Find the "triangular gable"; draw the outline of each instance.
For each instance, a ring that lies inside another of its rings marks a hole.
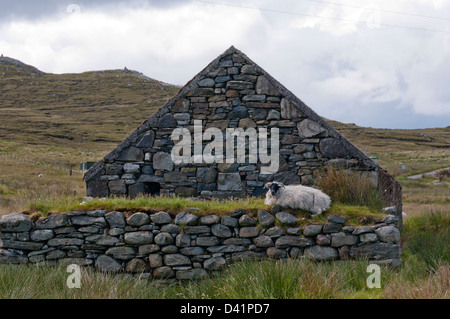
[[[192,79],[172,98],[162,107],[152,115],[149,119],[144,122],[126,139],[115,149],[106,156],[89,170],[85,174],[84,179],[87,181],[97,173],[102,168],[102,164],[106,161],[110,161],[116,159],[121,151],[131,145],[132,141],[135,141],[138,135],[154,127],[162,117],[169,112],[169,107],[181,98],[197,87],[198,82],[202,80],[205,76],[212,68],[217,66],[222,58],[234,54],[238,55],[247,65],[251,65],[260,73],[265,76],[272,85],[277,88],[281,95],[283,96],[303,114],[308,118],[319,124],[322,127],[328,130],[330,137],[335,138],[333,147],[341,148],[340,153],[356,158],[364,163],[365,167],[374,169],[377,165],[368,157],[324,120],[290,91],[275,79],[268,73],[244,54],[233,46],[232,46],[213,61]]]
[[[281,114],[280,126],[290,127],[295,126],[301,138],[301,142],[305,141],[315,147],[312,153],[317,153],[315,167],[320,161],[322,166],[334,162],[346,165],[351,165],[360,170],[369,172],[386,196],[387,201],[396,205],[401,208],[401,188],[398,183],[372,160],[337,131],[297,97],[262,68],[241,52],[232,46],[219,56],[193,78],[171,99],[146,121],[141,124],[138,128],[115,149],[87,171],[84,177],[87,183],[96,184],[94,188],[101,189],[108,179],[117,177],[105,171],[105,164],[110,163],[138,162],[141,166],[146,160],[144,155],[139,149],[139,144],[153,143],[155,136],[160,129],[173,128],[177,127],[177,122],[171,114],[175,112],[192,112],[193,103],[186,107],[182,105],[183,100],[196,98],[201,105],[202,99],[210,102],[215,99],[216,95],[225,95],[224,90],[216,94],[212,88],[204,85],[215,74],[216,87],[219,78],[227,92],[235,86],[246,85],[245,78],[253,78],[253,85],[267,93],[267,99],[258,102],[258,91],[243,97],[241,104],[250,109],[274,109]],[[216,72],[227,68],[234,72],[233,65],[240,65],[232,76],[216,74]],[[90,194],[106,196],[111,194],[107,191]],[[254,76],[264,79],[264,83],[255,83]],[[208,124],[223,125],[222,121],[218,120]],[[246,185],[256,185],[255,181],[249,181]],[[160,181],[161,177],[153,179]],[[272,100],[268,101],[270,94]],[[292,163],[288,163],[292,169]]]

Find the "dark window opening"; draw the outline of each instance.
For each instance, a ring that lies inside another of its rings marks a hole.
[[[142,183],[137,183],[129,186],[128,190],[128,194],[131,199],[132,199],[140,195],[149,196],[155,196],[160,194],[161,186],[159,183],[155,182],[146,182]]]
[[[160,183],[156,182],[148,182],[143,184],[147,185],[146,186],[146,188],[147,194],[148,194],[152,196],[160,195],[161,186]]]

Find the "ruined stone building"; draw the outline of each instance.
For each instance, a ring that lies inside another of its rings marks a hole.
[[[234,47],[230,47],[191,80],[171,99],[139,127],[115,149],[86,172],[87,195],[100,197],[116,195],[134,197],[139,194],[153,194],[187,196],[207,195],[220,198],[234,196],[260,195],[264,193],[264,184],[269,181],[280,181],[286,184],[309,184],[315,171],[326,165],[337,164],[366,173],[383,195],[387,205],[397,206],[401,216],[401,186],[377,164],[334,129],[309,107],[259,66]],[[268,158],[277,164],[274,171],[266,168],[270,165]],[[179,145],[180,136],[185,136],[185,149]],[[178,147],[175,153],[180,160],[173,160],[174,147]],[[248,151],[242,155],[242,149]],[[208,158],[205,153],[213,155]],[[213,144],[213,136],[217,143]]]

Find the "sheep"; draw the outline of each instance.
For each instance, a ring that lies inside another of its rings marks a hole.
[[[274,205],[276,204],[285,207],[295,209],[302,209],[314,213],[310,217],[314,217],[320,214],[330,208],[331,201],[330,197],[321,191],[320,190],[302,185],[288,185],[286,186],[279,182],[269,182],[263,187],[269,190],[266,193],[265,205]]]

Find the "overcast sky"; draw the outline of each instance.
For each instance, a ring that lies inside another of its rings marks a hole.
[[[35,66],[44,72],[61,73],[123,68],[137,70],[152,78],[177,85],[184,85],[210,62],[232,45],[242,51],[284,85],[321,116],[342,122],[381,128],[417,128],[450,126],[450,1],[440,0],[377,0],[224,0],[196,1],[192,0],[80,1],[75,0],[7,1],[0,0],[0,53]]]

